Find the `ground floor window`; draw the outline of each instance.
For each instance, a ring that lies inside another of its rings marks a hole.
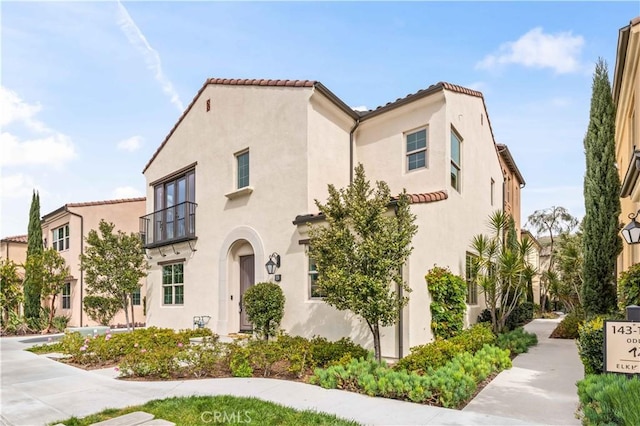
[[[131,294],[131,301],[132,305],[137,306],[139,306],[141,303],[141,292],[139,287],[138,289]]]
[[[475,278],[477,274],[475,272],[475,260],[476,256],[470,253],[466,253],[465,271],[465,275],[467,286],[467,292],[466,303],[472,305],[478,305],[478,291],[476,282]]]
[[[175,263],[177,264],[163,265],[163,303],[166,305],[182,305],[184,302],[184,263]]]
[[[308,274],[309,280],[308,278],[310,293],[310,299],[321,299],[325,297],[325,293],[322,291],[318,285],[318,274],[317,267],[315,262],[312,258],[308,258]]]
[[[65,283],[62,292],[61,302],[62,304],[62,309],[70,309],[71,307],[71,283]]]

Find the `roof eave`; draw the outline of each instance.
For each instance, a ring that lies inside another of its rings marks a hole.
[[[503,144],[497,144],[499,154],[504,155],[503,157],[509,168],[516,176],[521,183],[522,187],[526,186],[526,182],[519,169],[507,145]]]

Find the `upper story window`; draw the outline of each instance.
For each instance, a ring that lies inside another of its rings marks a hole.
[[[195,234],[195,170],[192,169],[174,178],[155,185],[154,190],[154,229],[155,241],[178,239]]]
[[[452,127],[451,134],[451,185],[456,191],[460,192],[461,186],[461,146],[462,138],[457,134]]]
[[[406,147],[407,171],[414,170],[420,168],[425,168],[427,165],[427,142],[428,134],[426,128],[410,133],[406,133]]]
[[[237,189],[243,188],[249,186],[249,151],[247,150],[236,155],[237,167]]]
[[[52,233],[52,248],[58,251],[69,250],[69,224],[64,225],[64,226],[54,229]]]

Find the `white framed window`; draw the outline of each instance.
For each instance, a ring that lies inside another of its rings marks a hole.
[[[67,224],[58,228],[57,228],[52,231],[52,248],[58,251],[69,250],[69,225]]]
[[[162,273],[163,275],[162,281],[163,285],[163,305],[184,305],[184,263],[175,263],[175,264],[163,265]]]
[[[240,153],[236,154],[237,168],[237,190],[249,186],[249,179],[250,175],[249,164],[249,149]]]
[[[466,303],[470,305],[478,305],[478,289],[475,280],[476,273],[475,272],[475,266],[474,264],[476,257],[474,254],[467,252],[466,254],[465,269],[465,278],[467,285],[467,290]]]
[[[427,127],[413,132],[405,134],[406,150],[406,163],[407,171],[411,171],[417,169],[427,167],[427,154],[428,136]]]
[[[461,186],[461,147],[462,139],[452,127],[451,132],[451,185],[456,191],[460,192]]]
[[[141,303],[141,291],[139,287],[138,289],[131,294],[131,302],[133,306],[139,306]]]
[[[71,308],[71,283],[65,283],[62,290],[61,303],[61,308],[67,310]]]
[[[317,282],[318,278],[318,273],[316,264],[314,260],[310,257],[308,257],[308,275],[309,291],[310,299],[322,299],[325,297],[325,293],[320,289]]]

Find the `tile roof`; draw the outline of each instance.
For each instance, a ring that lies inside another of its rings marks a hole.
[[[409,204],[415,204],[430,203],[445,200],[448,198],[448,194],[445,190],[441,190],[428,193],[408,194],[409,198]],[[321,213],[317,213],[313,214],[297,215],[292,224],[296,225],[323,220],[325,216]],[[400,197],[397,196],[392,197],[389,204],[392,205],[396,203]]]
[[[134,198],[118,199],[87,202],[75,203],[67,203],[66,206],[69,207],[80,207],[100,205],[115,204],[121,203],[132,202],[145,201],[147,197],[138,197]]]
[[[0,241],[5,242],[27,243],[28,241],[28,235],[19,235],[15,236],[11,236],[3,238]]]
[[[493,130],[488,115],[484,98],[481,92],[446,82],[439,82],[425,89],[421,89],[416,92],[397,99],[373,110],[365,111],[355,111],[318,81],[310,80],[253,79],[240,79],[208,78],[199,90],[161,143],[145,166],[142,172],[144,174],[195,103],[201,94],[209,84],[239,86],[285,87],[314,88],[322,93],[355,120],[363,121],[410,102],[428,96],[441,90],[446,90],[481,98],[483,103],[489,126],[493,137]]]
[[[103,205],[107,205],[123,203],[145,201],[147,197],[138,197],[134,198],[118,199],[86,202],[74,203],[68,203],[53,211],[43,216],[43,220],[58,213],[64,211],[69,207],[82,207]]]
[[[278,87],[282,86],[289,87],[313,87],[319,82],[310,80],[283,80],[275,79],[277,80],[267,79],[235,79],[213,78],[207,80],[207,84],[233,85],[254,86],[265,86]]]

